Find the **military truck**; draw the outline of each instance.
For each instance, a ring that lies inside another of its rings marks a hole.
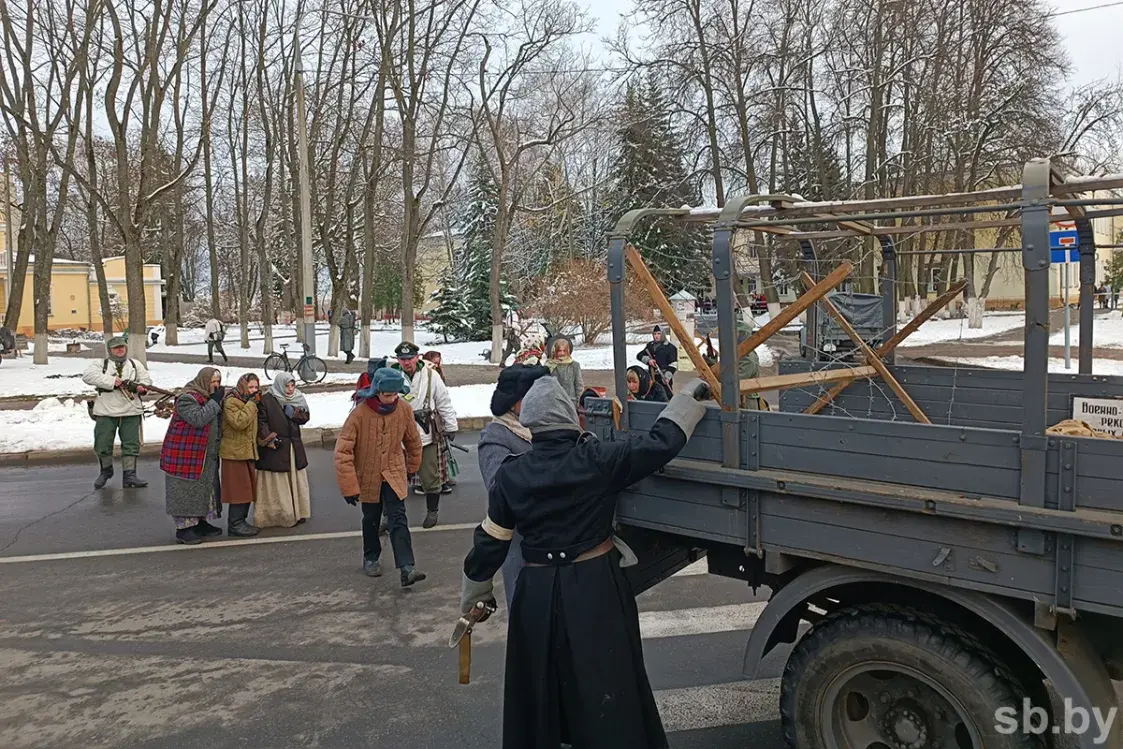
[[[748,196],[716,210],[644,209],[623,216],[610,238],[607,264],[613,304],[617,415],[609,398],[588,403],[587,424],[603,440],[620,440],[653,424],[661,405],[627,401],[623,289],[631,232],[654,215],[706,224],[712,231],[713,272],[719,307],[719,396],[678,459],[622,494],[617,510],[619,531],[641,558],[628,572],[638,592],[705,557],[709,571],[771,592],[767,606],[745,641],[743,675],[756,679],[763,658],[780,646],[790,646],[782,679],[780,709],[785,745],[791,749],[1023,749],[1055,745],[1067,714],[1114,718],[1102,736],[1094,720],[1067,740],[1082,748],[1122,746],[1112,678],[1123,677],[1123,445],[1092,430],[1055,434],[1049,429],[1070,417],[1077,398],[1117,404],[1123,397],[1123,378],[1092,375],[1092,298],[1096,253],[1092,220],[1123,214],[1121,199],[1101,196],[1123,186],[1123,175],[1064,178],[1043,158],[1025,164],[1022,185],[965,193],[819,204],[784,196]],[[1002,228],[1020,225],[1026,298],[1025,361],[1023,372],[896,365],[892,353],[863,352],[864,367],[853,383],[835,379],[842,364],[793,360],[778,377],[833,383],[831,399],[824,385],[785,389],[777,412],[739,411],[734,312],[733,238],[740,231],[765,231],[783,240],[806,242],[843,238],[881,243],[883,315],[886,342],[896,337],[896,239],[920,231]],[[1050,222],[1071,217],[1079,234],[1081,297],[1079,374],[1048,374]],[[1039,709],[1031,728],[1044,720],[1044,733],[1023,730],[1022,716]],[[902,390],[886,388],[887,374]]]
[[[809,310],[807,320],[800,330],[800,358],[816,361],[853,361],[857,353],[857,347],[835,319],[819,310]],[[839,310],[864,341],[873,348],[882,343],[882,298],[877,295],[846,291],[835,291],[826,296]]]

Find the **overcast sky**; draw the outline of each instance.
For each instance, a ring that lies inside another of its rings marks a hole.
[[[1072,65],[1071,84],[1080,85],[1104,78],[1115,78],[1123,67],[1123,43],[1120,39],[1120,31],[1123,27],[1123,4],[1114,6],[1057,16],[1055,22],[1065,40],[1065,49]],[[578,0],[588,6],[590,14],[599,20],[599,36],[614,36],[621,12],[626,12],[633,7],[633,0]],[[1057,13],[1108,4],[1115,0],[1053,0],[1051,5]]]

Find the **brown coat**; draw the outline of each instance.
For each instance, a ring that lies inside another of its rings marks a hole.
[[[302,440],[300,426],[308,422],[311,415],[305,409],[296,409],[293,418],[287,418],[282,405],[272,393],[265,393],[258,405],[259,438],[263,446],[276,437],[277,444],[275,448],[261,447],[257,464],[258,470],[282,473],[288,473],[290,469],[290,444],[295,455],[297,471],[302,470],[308,466],[308,459]]]
[[[337,439],[334,454],[334,463],[338,485],[344,497],[359,495],[361,501],[367,503],[379,503],[382,482],[388,483],[398,496],[404,499],[408,493],[407,475],[418,472],[422,459],[422,444],[410,405],[400,398],[396,410],[387,416],[379,414],[361,401],[350,413]]]
[[[223,460],[248,461],[256,461],[259,456],[257,445],[258,427],[257,403],[253,400],[245,401],[234,395],[228,395],[223,402],[222,435],[219,454]]]

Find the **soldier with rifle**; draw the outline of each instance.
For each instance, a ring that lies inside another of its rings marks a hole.
[[[90,406],[90,416],[95,420],[94,443],[101,470],[94,484],[94,489],[101,489],[114,474],[113,461],[114,439],[120,434],[123,474],[123,485],[126,489],[147,487],[147,483],[136,476],[137,460],[140,452],[143,405],[141,398],[152,385],[151,377],[142,363],[127,356],[127,342],[124,337],[118,336],[107,341],[107,356],[102,360],[92,362],[83,374],[83,382],[97,389],[97,396]]]

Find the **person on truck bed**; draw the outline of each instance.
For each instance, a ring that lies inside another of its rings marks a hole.
[[[509,615],[502,748],[557,747],[564,742],[583,749],[665,749],[668,744],[644,665],[636,602],[621,564],[636,562],[633,554],[613,538],[613,521],[618,492],[662,468],[683,449],[707,409],[696,400],[710,396],[701,380],[689,381],[664,409],[649,432],[605,443],[581,432],[574,402],[554,377],[540,377],[524,396],[518,422],[531,432],[531,450],[503,461],[490,488],[487,515],[474,532],[474,545],[464,561],[460,610],[466,614],[482,601],[494,602],[492,579],[506,559],[514,532],[520,533],[525,564],[517,582]]]
[[[638,366],[632,366],[627,370],[626,377],[629,394],[629,398],[641,401],[654,402],[667,402],[669,398],[664,385],[653,377],[649,368]]]
[[[660,327],[657,325],[653,328],[652,339],[637,355],[637,359],[649,367],[653,361],[661,372],[669,390],[673,390],[673,378],[678,368],[678,350],[675,345],[666,340]]]

